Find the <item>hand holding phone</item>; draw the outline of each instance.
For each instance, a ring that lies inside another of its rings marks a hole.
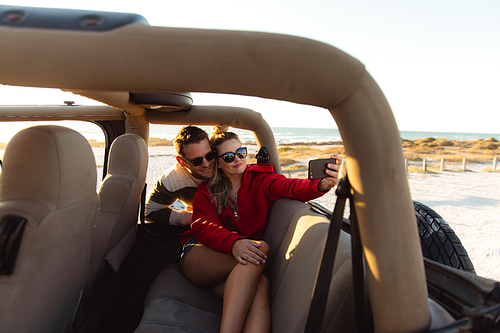
[[[311,160],[309,161],[308,170],[308,177],[310,180],[326,178],[331,176],[325,173],[325,171],[327,168],[327,164],[337,164],[337,159],[333,158],[329,158],[325,159],[319,159]]]

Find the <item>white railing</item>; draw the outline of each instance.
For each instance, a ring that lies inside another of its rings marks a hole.
[[[422,161],[422,171],[426,172],[427,170],[428,172],[428,162],[427,158],[423,158]],[[467,158],[463,156],[462,162],[461,171],[467,171]],[[445,158],[441,158],[440,162],[440,166],[439,170],[442,172],[445,171]],[[492,169],[493,171],[497,171],[497,157],[494,157],[492,161]],[[409,164],[407,159],[405,159],[405,167],[407,174],[408,172],[408,168]]]

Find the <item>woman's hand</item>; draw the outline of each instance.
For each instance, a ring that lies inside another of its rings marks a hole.
[[[340,166],[342,162],[342,159],[340,155],[332,155],[329,157],[334,158],[337,160],[337,164],[327,164],[327,167],[324,172],[332,177],[323,178],[318,185],[318,190],[322,192],[326,192],[338,184],[339,180],[338,177],[338,173]]]
[[[249,262],[255,265],[265,264],[267,258],[266,254],[259,249],[261,245],[259,241],[256,241],[248,239],[238,239],[233,243],[232,248],[232,253],[234,258],[241,264],[245,265]]]

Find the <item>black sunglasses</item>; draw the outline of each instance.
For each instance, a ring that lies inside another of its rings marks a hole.
[[[232,163],[234,160],[236,155],[237,157],[241,159],[245,158],[247,155],[247,148],[245,147],[241,147],[236,150],[236,153],[231,152],[227,152],[217,157],[222,157],[223,161],[227,163]]]
[[[210,161],[217,157],[217,152],[215,151],[211,151],[208,153],[203,157],[198,157],[194,159],[190,160],[184,157],[183,158],[188,161],[192,163],[195,167],[200,166],[203,162],[203,158],[204,158],[208,161]]]

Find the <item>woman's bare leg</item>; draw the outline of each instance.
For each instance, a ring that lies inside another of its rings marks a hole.
[[[251,306],[244,325],[243,333],[250,333],[257,332],[266,333],[271,332],[271,315],[269,295],[269,281],[266,276],[262,275],[257,290],[255,297]]]
[[[222,299],[223,299],[224,292],[225,286],[225,282],[224,282],[212,287],[212,291],[213,291],[215,295]]]
[[[189,251],[184,259],[182,266],[182,272],[185,277],[193,283],[204,288],[211,288],[224,282],[233,269],[238,263],[232,256],[213,250],[206,246],[200,243],[198,243]]]
[[[248,262],[246,265],[238,263],[232,270],[227,278],[224,291],[223,310],[221,325],[221,332],[241,332],[245,323],[247,316],[257,294],[258,287],[260,283],[265,264],[255,265]],[[262,242],[260,250],[267,255],[269,252],[269,247],[266,242]],[[266,330],[259,326],[258,331],[265,332]],[[265,326],[268,326],[270,321],[266,320]],[[262,295],[259,295],[259,299],[262,299]]]

